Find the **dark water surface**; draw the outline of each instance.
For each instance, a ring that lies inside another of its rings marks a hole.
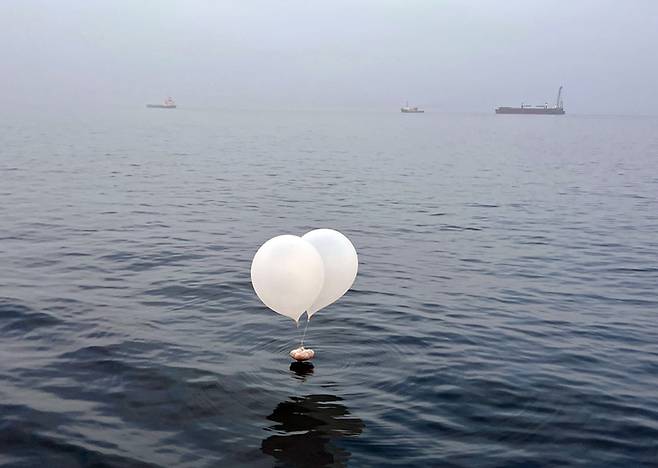
[[[138,110],[95,114],[4,116],[0,119],[0,462],[10,466],[384,466],[388,465],[473,467],[658,466],[658,118],[482,116],[353,112],[235,112]],[[248,271],[253,254],[266,239],[282,233],[302,234],[319,226],[339,229],[352,239],[360,255],[360,272],[352,292],[315,317],[306,340],[317,352],[314,369],[291,367],[287,352],[299,342],[293,322],[266,310],[252,290]]]

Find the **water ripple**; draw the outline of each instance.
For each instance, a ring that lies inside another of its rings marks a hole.
[[[0,463],[10,466],[446,466],[456,467],[653,466],[658,458],[658,329],[656,325],[658,270],[655,119],[571,118],[551,121],[429,114],[413,121],[396,114],[224,112],[186,109],[168,114],[143,111],[78,119],[38,117],[5,125],[0,214],[0,411]],[[298,345],[302,332],[290,320],[267,311],[256,298],[249,280],[250,261],[258,246],[271,236],[329,226],[343,231],[353,240],[361,257],[357,284],[341,301],[313,316],[305,341],[318,353],[312,364],[291,364],[287,352]]]

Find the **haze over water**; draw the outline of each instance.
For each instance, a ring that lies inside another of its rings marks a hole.
[[[34,115],[21,119],[3,115],[0,197],[0,401],[0,461],[10,466],[274,466],[600,466],[650,466],[656,462],[658,345],[657,318],[658,141],[655,118],[402,114],[395,112],[228,112],[179,109],[175,111],[142,109],[76,116]],[[318,227],[338,228],[351,238],[360,254],[360,270],[353,291],[312,319],[307,341],[317,352],[313,373],[291,370],[287,352],[299,342],[294,323],[265,309],[250,286],[249,269],[252,256],[264,240],[281,233],[301,234]]]
[[[566,5],[550,0],[336,0],[324,2],[252,0],[248,2],[193,0],[126,0],[98,1],[3,0],[0,4],[0,54],[3,58],[0,85],[3,110],[15,114],[31,108],[68,114],[78,109],[132,108],[172,96],[181,106],[232,109],[309,109],[328,108],[393,109],[408,101],[413,105],[449,112],[491,112],[495,106],[553,103],[559,86],[564,84],[567,113],[656,115],[658,107],[658,63],[655,59],[655,45],[658,41],[658,3],[653,0],[635,0],[621,4],[612,0],[579,0]]]

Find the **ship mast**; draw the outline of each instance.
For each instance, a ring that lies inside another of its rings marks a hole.
[[[559,89],[556,102],[556,108],[562,108],[561,98],[562,86],[560,86]]]

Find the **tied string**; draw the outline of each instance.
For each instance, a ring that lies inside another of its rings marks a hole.
[[[304,328],[304,330],[300,340],[300,346],[303,350],[304,346],[304,341],[307,330],[309,325],[310,319],[307,313],[307,319],[306,324]]]

